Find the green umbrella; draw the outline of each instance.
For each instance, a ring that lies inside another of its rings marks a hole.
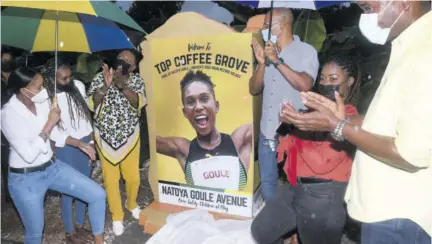
[[[75,13],[91,15],[102,17],[108,19],[137,30],[141,32],[146,33],[132,18],[116,5],[108,1],[103,0],[93,1],[89,0],[85,1],[66,1],[62,0],[58,1],[24,1],[8,0],[4,0],[0,2],[2,7],[15,7],[26,8],[39,9],[41,10],[39,19],[44,14],[44,10],[50,10],[54,11]]]

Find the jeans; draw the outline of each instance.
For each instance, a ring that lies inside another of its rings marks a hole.
[[[277,158],[277,154],[276,150],[278,142],[277,140],[272,140],[266,139],[264,135],[261,134],[259,139],[258,152],[258,158],[260,171],[261,185],[264,200],[267,201],[271,199],[274,195],[276,188],[278,184],[278,175]]]
[[[42,243],[42,234],[44,227],[44,197],[48,189],[54,190],[80,199],[88,203],[90,224],[94,235],[98,235],[104,232],[106,202],[106,195],[104,189],[95,182],[66,164],[57,159],[56,162],[43,171],[24,174],[20,174],[9,172],[9,188],[11,196],[24,225],[25,231],[25,244],[38,244]]]
[[[427,244],[431,244],[431,238],[419,225],[412,221],[408,219],[393,219],[384,221],[371,223],[362,223],[361,240],[361,244]]]
[[[89,164],[89,159],[87,155],[80,150],[74,147],[65,145],[67,146],[60,148],[56,148],[56,155],[58,159],[72,167],[77,170],[81,173],[90,178],[91,174],[91,168]],[[68,195],[63,194],[61,198],[61,207],[62,219],[64,227],[65,232],[72,233],[74,229],[73,218],[73,202],[74,198]],[[77,199],[75,201],[75,220],[77,225],[83,225],[85,220],[86,207],[86,203],[85,203]],[[90,137],[88,136],[81,139],[81,141],[88,143],[90,141]]]
[[[340,244],[342,237],[347,215],[344,205],[344,197],[347,183],[344,183],[331,181],[323,183],[300,184],[296,187],[289,185],[278,186],[276,192],[275,197],[269,200],[253,221],[251,229],[252,235],[257,243],[262,244],[278,243],[283,244],[285,236],[293,233],[296,227],[302,244]]]

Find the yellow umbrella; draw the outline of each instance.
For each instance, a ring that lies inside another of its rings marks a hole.
[[[122,10],[112,3],[107,1],[98,1],[80,0],[70,1],[66,0],[50,1],[24,1],[2,0],[1,6],[13,7],[18,8],[23,10],[27,9],[40,10],[41,14],[30,14],[28,24],[30,25],[35,22],[35,19],[42,18],[42,16],[47,16],[44,11],[52,12],[51,16],[45,21],[47,25],[44,27],[49,27],[50,19],[55,21],[55,40],[54,45],[43,45],[47,40],[42,40],[36,43],[40,43],[41,50],[50,51],[45,48],[48,47],[54,47],[55,55],[55,63],[57,68],[57,53],[62,43],[59,43],[59,32],[58,28],[59,24],[59,12],[71,15],[71,16],[61,20],[64,22],[68,20],[73,24],[77,25],[77,20],[85,18],[88,19],[87,15],[98,16],[128,26],[144,33],[144,31],[135,21]],[[18,39],[17,41],[15,37],[15,42],[24,42],[22,43],[23,48],[28,50],[33,48],[28,47],[29,45],[28,41],[32,41],[25,38]],[[41,37],[45,37],[49,30],[47,29],[38,29]],[[81,41],[77,47],[82,48],[83,47],[87,47],[87,42]],[[74,19],[71,13],[85,14],[79,18],[75,17]],[[6,16],[12,18],[16,17],[21,19],[27,16],[27,13],[22,16],[18,14],[18,16]],[[120,41],[116,43],[118,47],[126,45]],[[90,47],[83,50],[73,50],[76,51],[90,51]],[[74,32],[72,29],[68,28],[67,30],[63,30],[61,31]],[[7,32],[12,34],[18,30],[11,30]],[[106,28],[109,24],[103,24],[101,28],[104,27]],[[3,10],[2,13],[2,24],[3,22]],[[9,23],[10,28],[13,23]],[[99,49],[103,49],[105,47],[100,47]],[[82,33],[78,31],[76,34]],[[56,100],[53,104],[56,105]],[[5,36],[7,33],[1,35]],[[11,37],[15,35],[8,35]]]

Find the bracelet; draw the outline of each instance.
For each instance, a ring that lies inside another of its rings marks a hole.
[[[107,93],[105,92],[106,93],[103,92],[99,89],[97,90],[101,95],[105,95]]]
[[[345,137],[343,135],[343,129],[348,122],[347,120],[340,120],[337,125],[334,131],[329,134],[337,141],[341,142],[345,140]]]

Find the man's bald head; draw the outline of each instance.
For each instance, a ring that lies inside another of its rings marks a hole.
[[[288,40],[291,38],[292,40],[292,27],[294,20],[293,14],[291,10],[287,8],[274,8],[273,10],[271,34],[277,36],[277,42],[282,43],[284,43],[284,41],[281,42],[282,39]],[[268,12],[265,17],[264,24],[262,29],[269,29],[270,16],[270,12]]]
[[[292,26],[292,25],[294,21],[294,17],[292,11],[288,8],[274,8],[273,11],[272,23],[279,22]],[[266,14],[265,19],[265,25],[268,25],[270,20],[270,11]]]

